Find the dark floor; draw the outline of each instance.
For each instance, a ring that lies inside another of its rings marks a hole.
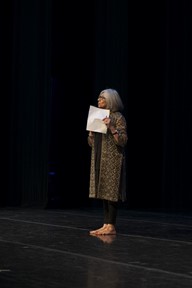
[[[0,288],[46,288],[50,287],[73,288],[119,288],[123,287],[130,288],[192,288],[192,215],[155,213],[138,211],[129,211],[123,208],[119,210],[117,225],[117,235],[98,237],[89,235],[89,229],[98,228],[102,223],[102,209],[96,208],[74,209],[0,209]]]

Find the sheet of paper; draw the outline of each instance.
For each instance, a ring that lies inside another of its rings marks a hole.
[[[102,109],[91,105],[90,106],[88,114],[86,130],[96,132],[102,133],[106,134],[107,130],[107,126],[104,124],[102,120],[106,117],[109,117],[110,110],[106,109]]]

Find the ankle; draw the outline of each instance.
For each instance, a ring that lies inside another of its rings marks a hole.
[[[107,229],[111,230],[115,230],[115,226],[112,224],[108,224],[107,227]]]

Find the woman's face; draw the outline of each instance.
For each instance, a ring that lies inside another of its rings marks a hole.
[[[103,94],[100,94],[97,100],[98,102],[98,107],[101,108],[105,109],[107,105],[106,100],[104,92]]]

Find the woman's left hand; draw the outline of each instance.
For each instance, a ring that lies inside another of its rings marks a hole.
[[[111,124],[111,119],[109,117],[105,117],[103,120],[103,121],[107,127],[108,128],[110,128]]]

